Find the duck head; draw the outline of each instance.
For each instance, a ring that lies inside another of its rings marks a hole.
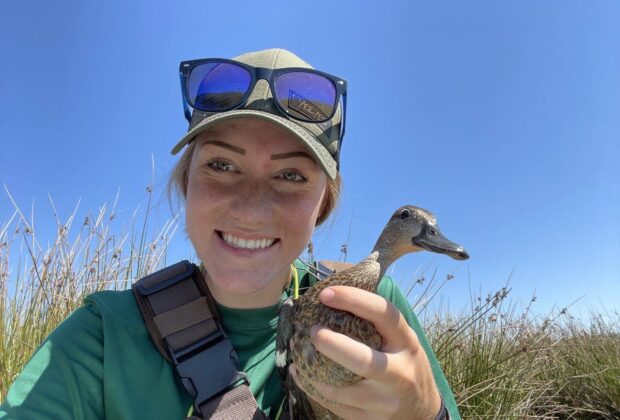
[[[393,257],[398,257],[407,253],[425,250],[436,253],[445,254],[457,260],[465,260],[470,257],[463,247],[447,239],[441,232],[437,224],[435,216],[427,210],[411,205],[407,205],[400,208],[393,214],[376,244],[375,249],[391,248]]]

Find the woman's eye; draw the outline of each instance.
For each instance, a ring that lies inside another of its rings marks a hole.
[[[234,169],[232,165],[226,162],[217,160],[207,162],[207,166],[212,169],[218,171],[230,171]]]
[[[306,177],[297,172],[291,171],[284,171],[281,176],[284,180],[294,182],[302,182],[306,181]]]

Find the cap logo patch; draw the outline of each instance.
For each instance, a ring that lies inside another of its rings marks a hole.
[[[310,119],[317,120],[323,120],[327,119],[327,115],[326,115],[315,105],[313,103],[294,91],[289,89],[289,95],[288,104],[289,108],[293,109]]]

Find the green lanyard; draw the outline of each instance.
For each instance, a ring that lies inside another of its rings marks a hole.
[[[299,298],[299,280],[298,273],[296,268],[292,263],[291,265],[291,271],[293,278],[293,282],[294,286],[293,291],[293,299],[296,299],[295,300]]]
[[[282,401],[274,419],[275,420],[280,420],[280,419],[284,412],[284,406],[287,399],[286,396],[285,396]]]

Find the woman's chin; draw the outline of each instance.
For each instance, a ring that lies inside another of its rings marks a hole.
[[[244,308],[250,305],[254,307],[262,307],[274,305],[279,301],[284,284],[280,285],[270,282],[258,282],[256,272],[252,277],[246,278],[237,276],[213,278],[209,277],[207,280],[209,287],[216,300],[225,306],[237,306],[240,302]]]

